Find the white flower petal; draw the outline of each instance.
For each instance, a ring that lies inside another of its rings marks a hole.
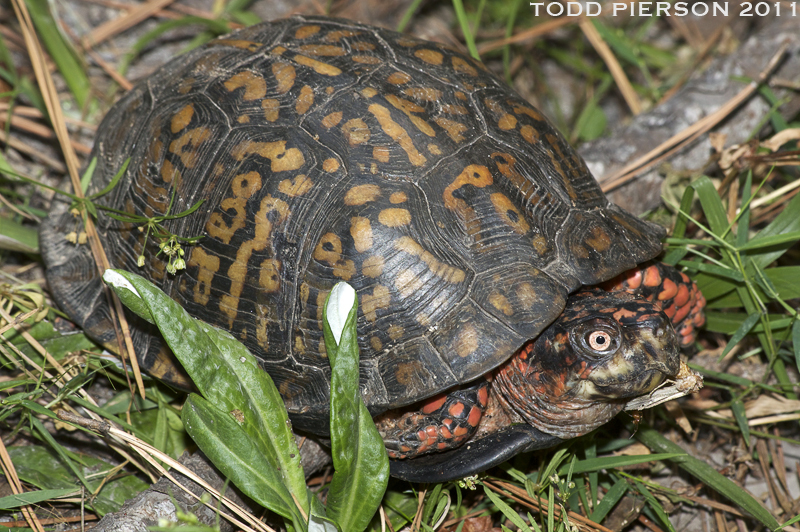
[[[308,532],[338,532],[336,526],[330,522],[312,514],[310,517],[309,521]]]
[[[326,311],[327,319],[337,345],[340,343],[342,333],[347,317],[354,305],[356,294],[354,289],[347,282],[339,282],[332,288],[328,301]]]
[[[114,287],[120,287],[125,288],[141,299],[140,295],[133,285],[124,277],[115,271],[111,269],[107,269],[103,275],[103,280],[108,284]]]

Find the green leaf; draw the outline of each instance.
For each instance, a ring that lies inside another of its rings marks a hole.
[[[127,158],[108,184],[100,191],[91,195],[88,199],[93,200],[101,197],[105,195],[115,188],[118,183],[123,176],[130,162],[130,158]],[[82,187],[85,179],[87,182],[87,187],[89,181],[91,181],[96,163],[96,158],[93,158],[82,177]],[[84,192],[87,190],[85,187]]]
[[[92,177],[96,168],[97,162],[97,158],[93,157],[89,162],[86,168],[82,173],[80,181],[81,189],[84,194],[85,195],[91,182]]]
[[[800,266],[778,266],[763,270],[763,275],[781,299],[787,300],[800,297],[800,285],[797,281],[800,276]],[[706,296],[709,300],[713,296],[713,301],[708,304],[707,308],[740,308],[742,304],[735,290],[737,285],[729,283],[721,296],[717,288],[723,288],[720,284],[707,290],[714,291],[713,295]],[[760,287],[756,286],[756,293],[762,300],[767,299],[767,295]],[[707,287],[703,285],[703,292],[705,296]],[[755,265],[756,261],[750,260]]]
[[[751,240],[746,244],[740,247],[740,251],[749,251],[770,248],[780,246],[784,244],[792,244],[798,240],[800,240],[800,231],[794,231],[776,235],[768,236],[760,236]],[[763,259],[758,262],[763,263]]]
[[[567,474],[571,466],[573,474],[595,471],[600,471],[606,469],[618,468],[645,463],[653,461],[668,460],[681,455],[668,453],[666,454],[632,455],[630,456],[608,456],[583,460],[579,460],[569,464],[562,465],[558,470],[558,474],[562,476]]]
[[[597,20],[591,20],[593,24],[602,38],[614,51],[622,59],[641,68],[643,64],[636,51],[636,45],[620,30],[616,29],[612,29]]]
[[[800,195],[796,195],[786,206],[782,212],[754,237],[749,241],[752,246],[754,242],[758,243],[760,240],[789,233],[797,233],[800,229]],[[756,255],[751,255],[760,267],[766,267],[785,253],[792,245],[787,243],[773,250]]]
[[[629,485],[627,481],[623,479],[618,479],[606,493],[602,499],[594,508],[594,510],[590,516],[590,520],[596,523],[601,523],[608,514],[627,492],[629,488]]]
[[[576,123],[576,128],[577,138],[582,141],[588,141],[593,140],[601,136],[605,130],[607,125],[607,117],[602,108],[598,104],[594,98],[587,103],[581,112]]]
[[[687,187],[684,192],[682,197],[678,214],[672,234],[673,238],[682,239],[685,235],[686,229],[690,220],[687,214],[691,211],[694,195],[694,189],[691,187]],[[674,266],[689,252],[687,246],[676,246],[670,248],[662,261]]]
[[[90,85],[89,80],[77,55],[68,40],[61,35],[57,24],[50,12],[48,2],[44,0],[27,0],[27,5],[38,34],[48,52],[53,59],[77,102],[79,107],[83,108],[87,103],[90,93]]]
[[[156,324],[166,341],[203,396],[223,412],[239,412],[243,418],[242,428],[249,436],[255,449],[278,471],[288,491],[293,494],[305,515],[309,515],[308,493],[299,455],[284,404],[269,375],[261,369],[253,355],[228,333],[193,318],[175,302],[148,281],[137,275],[119,270],[107,270],[104,277],[126,305],[143,318]]]
[[[331,443],[334,471],[328,495],[328,514],[344,532],[360,532],[366,529],[379,506],[388,483],[389,473],[389,462],[383,441],[361,397],[359,386],[359,352],[356,325],[358,302],[353,289],[344,283],[338,283],[328,296],[323,312],[323,321],[326,351],[332,367],[330,421]],[[342,293],[350,294],[353,302],[349,309],[336,309],[343,299]],[[340,338],[337,344],[336,337],[340,331]]]
[[[124,57],[119,67],[120,72],[124,74],[131,63],[141,51],[147,47],[152,45],[154,40],[159,36],[173,29],[193,25],[199,25],[204,26],[209,30],[218,35],[231,31],[224,20],[214,20],[193,16],[182,16],[180,18],[161,22],[151,30],[143,35],[130,47],[128,52]],[[195,44],[198,46],[203,43],[199,42]],[[214,36],[208,35],[209,40]]]
[[[719,358],[721,359],[725,357],[729,351],[739,343],[751,330],[759,320],[762,315],[758,313],[755,313],[748,316],[737,329],[730,339]]]
[[[753,314],[747,314],[739,312],[724,312],[706,311],[706,330],[714,332],[720,332],[726,334],[734,334],[746,320],[750,319]],[[787,318],[783,315],[775,314],[768,314],[769,328],[774,332],[787,328],[792,325],[792,318]],[[751,332],[756,333],[764,331],[764,326],[759,323],[752,327]]]
[[[28,253],[39,253],[38,234],[38,229],[20,223],[16,221],[2,217],[0,220],[0,249],[17,252]]]
[[[750,438],[750,432],[748,420],[743,402],[739,399],[736,399],[731,402],[731,408],[738,426],[744,438],[744,440],[748,447],[751,447]]]
[[[259,504],[281,516],[292,520],[297,530],[302,530],[307,521],[300,515],[289,491],[284,487],[281,477],[267,459],[252,442],[248,435],[230,413],[224,412],[202,397],[196,394],[190,394],[182,410],[182,418],[187,431],[202,450],[221,472],[241,490]]]
[[[502,500],[495,492],[484,485],[484,491],[487,496],[497,508],[502,512],[504,516],[516,526],[517,526],[520,531],[529,531],[530,527],[525,522],[520,515]]]
[[[665,526],[668,531],[672,532],[676,532],[670,521],[668,516],[661,504],[657,500],[642,483],[637,482],[635,485],[637,489],[644,497],[646,499],[649,506],[655,513],[661,522],[663,526]]]
[[[800,321],[796,320],[792,326],[792,338],[793,348],[796,364],[799,371],[800,369]]]
[[[738,507],[751,515],[772,531],[780,526],[773,515],[748,493],[726,477],[717,472],[713,467],[703,461],[688,455],[670,460],[731,501]],[[635,437],[655,452],[668,453],[683,453],[681,447],[667,439],[649,426],[640,425]]]
[[[728,233],[729,225],[725,209],[713,183],[707,176],[702,176],[695,181],[691,185],[697,193],[710,227],[714,234],[721,238]]]
[[[31,504],[36,504],[45,501],[75,495],[79,495],[80,491],[75,488],[69,489],[50,489],[46,490],[30,491],[17,495],[11,495],[0,498],[0,509],[5,510],[9,510]]]
[[[20,479],[43,490],[64,490],[74,492],[79,489],[74,474],[54,452],[39,445],[28,445],[8,448],[8,452],[14,464]],[[92,475],[88,491],[93,493],[100,489],[89,501],[89,507],[100,514],[116,511],[126,501],[147,488],[148,484],[133,475],[126,475],[119,477],[105,478],[102,473],[112,473],[115,467],[94,457],[71,454],[72,458],[81,461],[78,465],[84,475]]]

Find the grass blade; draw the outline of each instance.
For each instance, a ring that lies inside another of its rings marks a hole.
[[[669,459],[674,463],[697,478],[707,486],[712,488],[759,521],[770,530],[776,530],[780,525],[772,514],[744,490],[726,477],[717,472],[712,466],[690,455],[686,454],[685,456]],[[653,451],[664,453],[683,453],[681,447],[667,439],[652,428],[640,425],[635,437]]]

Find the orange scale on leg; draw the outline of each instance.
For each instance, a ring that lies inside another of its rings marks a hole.
[[[481,405],[481,406],[485,407],[488,405],[489,393],[488,388],[483,388],[479,390],[478,395],[478,399]]]
[[[634,269],[636,270],[631,270],[632,274],[628,276],[624,283],[628,287],[632,289],[636,289],[641,286],[643,277],[641,269]]]
[[[680,306],[687,305],[690,301],[690,293],[687,285],[681,285],[678,290],[678,294],[675,297],[675,303]]]
[[[692,324],[697,327],[700,327],[705,324],[705,315],[701,312],[698,309],[698,312],[693,312],[692,319]]]
[[[691,307],[687,305],[687,306],[682,307],[677,311],[675,316],[674,318],[674,322],[679,323],[686,318],[691,310]]]
[[[674,297],[678,292],[678,285],[670,279],[664,279],[662,287],[662,290],[658,293],[657,298],[660,301],[668,300]]]
[[[454,403],[448,410],[448,414],[451,416],[455,417],[459,417],[462,413],[464,409],[464,404],[462,403]]]
[[[654,265],[647,268],[644,272],[644,285],[648,287],[653,287],[658,286],[662,284],[662,277],[658,267]]]
[[[420,410],[425,414],[429,414],[441,408],[445,402],[447,398],[446,394],[440,394],[429,399],[423,406]]]
[[[478,407],[473,407],[470,411],[467,421],[471,427],[477,427],[479,423],[482,416],[482,412]]]

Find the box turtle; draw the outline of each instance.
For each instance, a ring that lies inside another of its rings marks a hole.
[[[702,297],[684,274],[649,261],[660,253],[663,230],[609,203],[584,163],[545,117],[474,59],[448,47],[379,28],[323,17],[297,17],[243,28],[170,61],[121,99],[100,124],[92,156],[98,160],[88,193],[103,190],[129,158],[122,180],[98,202],[145,218],[179,212],[204,199],[196,213],[164,220],[169,231],[180,236],[203,235],[197,245],[185,247],[185,270],[174,273],[155,242],[132,223],[100,215],[98,229],[112,266],[141,272],[198,318],[229,331],[248,346],[277,384],[297,429],[323,435],[327,432],[329,368],[322,337],[321,312],[325,297],[337,281],[347,281],[357,290],[362,394],[383,435],[392,458],[394,475],[421,480],[444,480],[480,471],[520,451],[549,445],[589,432],[618,413],[628,398],[648,393],[679,370],[679,344],[692,343],[693,327],[702,322]],[[40,233],[51,293],[68,315],[102,344],[114,347],[116,342],[101,278],[87,248],[64,239],[80,222],[58,201]],[[160,379],[178,383],[181,373],[151,328],[131,316],[133,340],[141,366]],[[622,274],[610,292],[596,287]],[[438,449],[451,452],[419,456]]]

